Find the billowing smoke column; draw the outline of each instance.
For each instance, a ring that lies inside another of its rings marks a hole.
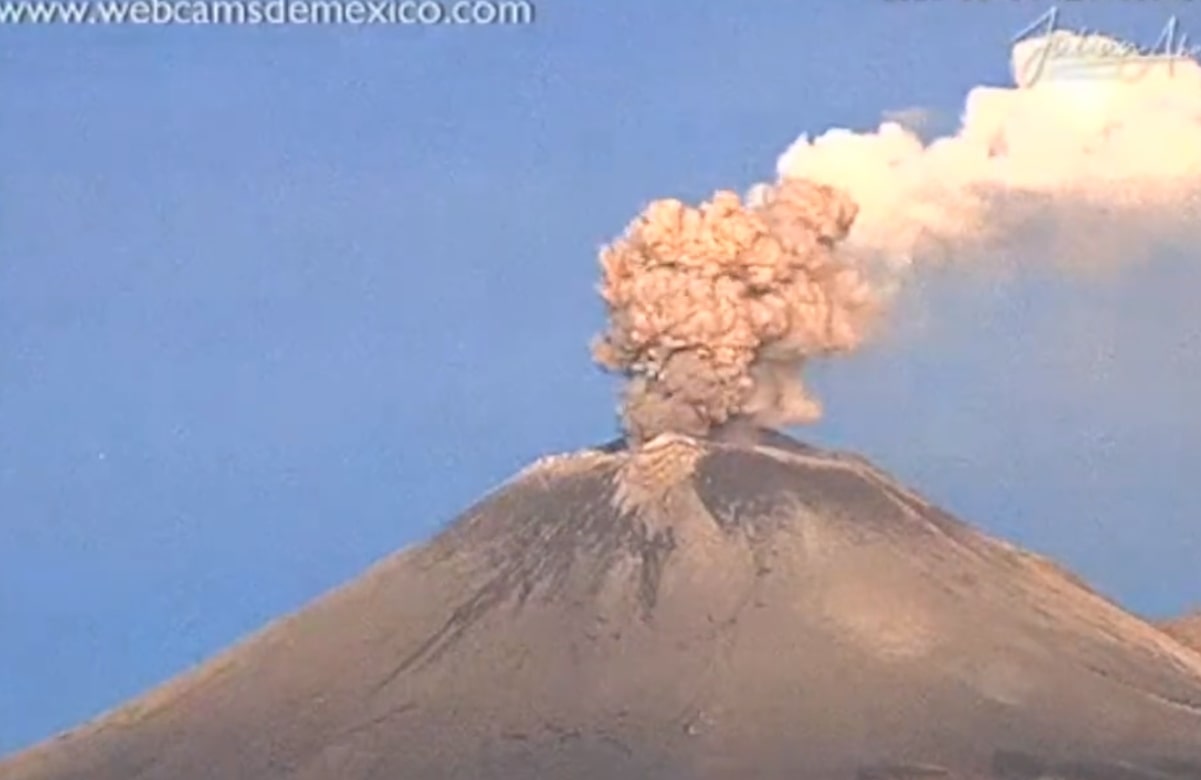
[[[604,249],[602,294],[611,311],[610,331],[594,344],[594,356],[601,365],[629,376],[624,405],[624,425],[631,440],[645,440],[665,431],[701,435],[741,417],[770,425],[810,422],[820,416],[820,407],[801,384],[800,369],[809,357],[853,349],[861,342],[874,299],[857,270],[839,259],[833,246],[848,233],[856,212],[855,204],[832,188],[797,180],[760,190],[754,205],[744,204],[736,193],[720,192],[698,209],[672,199],[652,202],[623,238]]]
[[[638,442],[668,431],[700,436],[739,420],[770,426],[811,422],[822,409],[806,389],[799,372],[809,358],[852,351],[864,341],[876,315],[913,270],[931,262],[990,262],[1018,258],[1073,270],[1110,266],[1146,255],[1158,242],[1201,238],[1201,65],[1185,57],[1141,57],[1130,46],[1111,39],[1051,31],[1015,45],[1011,62],[1016,87],[972,90],[956,134],[927,143],[900,123],[886,122],[872,133],[832,130],[813,140],[803,135],[780,157],[777,184],[755,186],[745,200],[725,191],[697,209],[673,200],[654,201],[602,255],[601,294],[609,309],[609,328],[593,345],[597,363],[627,377],[622,418],[629,438]]]

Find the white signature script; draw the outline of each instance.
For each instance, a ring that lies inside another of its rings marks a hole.
[[[1014,44],[1033,38],[1040,39],[1023,61],[1014,63],[1016,78],[1019,84],[1032,85],[1045,74],[1051,64],[1059,74],[1070,74],[1075,77],[1115,78],[1126,81],[1134,81],[1146,74],[1151,67],[1166,65],[1170,75],[1177,63],[1186,60],[1197,61],[1201,53],[1201,46],[1190,44],[1187,33],[1182,31],[1177,16],[1170,17],[1152,46],[1147,48],[1121,42],[1087,30],[1059,31],[1059,7],[1053,6],[1018,33],[1010,42]]]

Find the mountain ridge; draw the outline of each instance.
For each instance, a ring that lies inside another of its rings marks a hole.
[[[620,442],[536,461],[483,497],[430,542],[399,551],[300,611],[281,619],[202,666],[80,729],[0,763],[1,780],[198,780],[203,777],[367,780],[371,778],[686,777],[958,777],[1201,778],[1201,655],[1098,594],[1056,563],[974,530],[857,455],[819,450],[771,432],[719,441],[667,436],[633,450]]]
[[[1164,631],[1184,644],[1201,652],[1201,611],[1195,611],[1182,617],[1161,623],[1160,626]]]

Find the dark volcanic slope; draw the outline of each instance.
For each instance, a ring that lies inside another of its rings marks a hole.
[[[310,780],[712,778],[1201,778],[1201,656],[1098,596],[1049,562],[979,535],[856,458],[826,454],[783,439],[752,445],[674,439],[632,454],[617,447],[540,461],[475,507],[432,543],[391,557],[363,577],[172,684],[60,739],[0,764],[1,780]]]

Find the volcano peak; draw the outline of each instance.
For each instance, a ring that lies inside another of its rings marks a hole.
[[[274,625],[187,677],[74,733],[0,764],[0,780],[197,780],[215,777],[303,780],[397,778],[869,778],[873,777],[1024,778],[1201,778],[1201,655],[1100,596],[1055,564],[975,531],[860,457],[821,450],[767,431],[748,438],[660,437],[634,449],[619,443],[539,460],[479,501],[430,543],[395,554],[362,577]]]

